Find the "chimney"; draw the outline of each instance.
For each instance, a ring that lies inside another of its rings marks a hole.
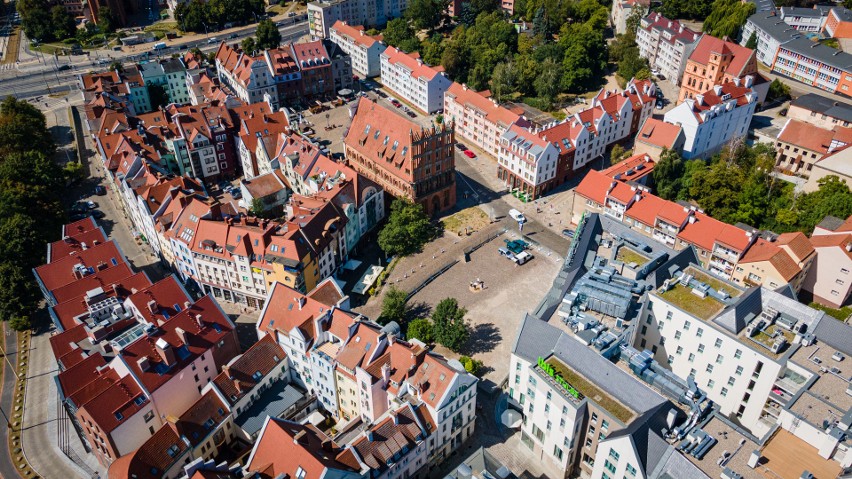
[[[299,310],[302,310],[303,307],[306,303],[306,298],[303,296],[302,296],[298,298]]]
[[[399,425],[399,415],[397,411],[391,411],[391,413],[390,414],[393,420],[394,425]]]
[[[744,80],[745,80],[744,86],[748,88],[750,88],[753,86],[754,78],[752,75],[747,75]]]
[[[372,430],[373,429],[370,429],[366,431],[366,437],[369,442],[373,442],[374,438],[374,434]]]
[[[158,312],[157,304],[156,300],[151,299],[153,300],[148,301],[147,304],[147,309],[148,309],[150,313],[154,314]]]
[[[150,368],[150,362],[149,357],[146,356],[142,357],[137,360],[137,364],[140,370],[144,372],[148,371]]]
[[[233,383],[236,390],[240,393],[244,392],[243,391],[241,382],[238,380],[240,379],[232,378]]]
[[[184,345],[188,345],[189,334],[186,331],[179,327],[175,328],[175,332],[180,339],[181,341]]]
[[[198,325],[199,329],[203,329],[204,327],[204,322],[200,313],[195,315],[196,324]]]
[[[159,338],[155,343],[155,348],[157,352],[163,361],[167,366],[172,366],[175,362],[175,354],[174,350],[169,343],[162,338]]]
[[[385,386],[389,383],[390,371],[390,365],[387,363],[382,366],[381,371],[382,374],[383,386]]]
[[[703,105],[704,103],[704,98],[703,94],[699,94],[695,96],[695,100],[698,105]]]
[[[191,304],[189,301],[185,301],[183,305],[185,310],[190,308]]]
[[[713,88],[716,95],[719,96],[722,94],[722,86],[720,85],[715,85]]]
[[[295,434],[294,439],[294,444],[299,444],[306,445],[307,443],[306,433],[304,430],[300,430],[299,432]]]

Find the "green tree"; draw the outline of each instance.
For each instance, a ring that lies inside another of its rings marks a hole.
[[[241,42],[240,46],[243,52],[248,55],[254,55],[258,48],[258,44],[253,37],[245,37]]]
[[[63,172],[65,177],[68,182],[72,183],[76,183],[85,179],[86,175],[85,169],[81,163],[77,161],[68,161],[63,168]]]
[[[404,18],[408,20],[418,30],[432,30],[439,26],[441,22],[443,14],[447,6],[445,2],[441,0],[410,0],[404,14]]]
[[[787,84],[783,82],[778,79],[774,79],[770,84],[767,94],[766,99],[767,102],[777,100],[784,100],[790,98],[790,88]]]
[[[430,65],[440,65],[441,59],[444,49],[443,39],[440,34],[436,34],[423,42],[420,50],[423,61]]]
[[[112,33],[115,31],[115,27],[116,23],[113,14],[111,10],[108,6],[104,6],[100,8],[98,14],[97,23],[100,30],[104,33]]]
[[[509,61],[504,63],[500,63],[496,65],[492,74],[491,83],[491,92],[494,98],[498,101],[503,101],[512,93],[517,91],[518,74],[514,61]]]
[[[560,32],[559,44],[564,50],[562,87],[569,92],[582,92],[597,88],[603,75],[608,56],[605,42],[601,31],[595,30],[584,24],[569,24],[564,26]]]
[[[156,84],[149,84],[147,88],[152,109],[156,110],[168,104],[170,99],[168,93],[163,86]]]
[[[54,5],[50,10],[51,22],[53,26],[55,37],[61,39],[69,38],[74,36],[76,29],[74,18],[69,15],[61,5]]]
[[[459,361],[463,366],[468,373],[475,375],[477,375],[481,369],[483,365],[482,361],[474,359],[468,356],[463,355],[459,357]]]
[[[635,47],[628,49],[623,58],[619,61],[617,73],[625,82],[631,79],[636,78],[638,74],[644,70],[649,70],[648,60],[640,56],[638,47]]]
[[[408,324],[407,335],[407,339],[417,339],[427,344],[433,342],[433,337],[432,324],[428,318],[419,318],[414,320],[413,320]]]
[[[755,50],[757,47],[757,39],[756,32],[752,32],[745,46],[750,49]]]
[[[681,178],[683,174],[684,168],[683,160],[677,152],[673,150],[664,149],[660,156],[659,161],[655,164],[652,176],[657,195],[666,200],[676,200],[681,187]]]
[[[55,38],[55,27],[51,13],[51,8],[50,3],[46,0],[18,0],[16,3],[16,8],[21,17],[21,25],[26,35],[30,39],[45,42],[53,41]]]
[[[416,252],[434,236],[434,229],[424,211],[421,205],[402,199],[395,199],[391,205],[391,211],[387,223],[378,235],[378,244],[386,254],[404,256]]]
[[[407,299],[407,293],[393,286],[391,286],[383,299],[381,313],[379,320],[380,324],[386,324],[392,321],[396,321],[398,323],[402,323],[407,309],[406,305]]]
[[[798,213],[798,230],[810,232],[824,218],[829,215],[841,218],[848,218],[852,213],[852,194],[847,183],[836,176],[831,175],[820,179],[818,183],[818,190],[799,197],[796,203],[796,209]]]
[[[755,4],[738,0],[714,0],[710,13],[705,20],[703,24],[703,31],[718,38],[728,37],[734,39],[738,38],[740,28],[745,24],[749,16],[755,13],[756,9]]]
[[[117,71],[119,73],[123,73],[124,71],[123,64],[119,61],[116,60],[109,64],[109,70]]]
[[[50,154],[55,148],[52,136],[45,126],[45,115],[33,105],[25,101],[18,101],[12,96],[8,96],[0,104],[0,155],[13,152],[40,151]]]
[[[468,311],[465,308],[459,307],[457,300],[453,298],[445,298],[438,303],[435,308],[432,315],[433,333],[435,340],[439,343],[453,351],[458,352],[470,337],[470,327],[464,317]]]
[[[265,19],[259,22],[256,29],[257,47],[260,50],[272,49],[278,47],[281,41],[281,36],[280,32],[274,23],[271,20]]]
[[[611,164],[615,164],[631,156],[632,154],[632,150],[625,150],[625,148],[619,144],[614,144],[610,152],[610,158]]]
[[[535,88],[538,95],[550,104],[559,92],[562,74],[561,65],[551,58],[547,58],[541,65],[541,73],[536,79],[534,83]]]
[[[386,43],[407,52],[417,51],[419,48],[419,41],[416,37],[413,29],[408,21],[402,18],[396,18],[388,22],[383,33],[383,38]]]

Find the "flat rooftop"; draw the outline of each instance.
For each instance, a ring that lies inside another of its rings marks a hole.
[[[564,382],[558,381],[567,395],[572,396],[580,400],[584,398],[590,399],[617,419],[623,423],[627,423],[635,416],[635,412],[623,405],[611,396],[598,387],[591,381],[577,373],[555,356],[551,356],[545,362],[553,368],[556,376],[561,377]],[[548,376],[547,372],[540,370],[542,375]],[[563,383],[566,382],[568,387]]]
[[[780,427],[776,433],[765,446],[761,452],[763,457],[758,468],[767,478],[778,479],[799,479],[806,469],[819,479],[836,478],[840,472],[840,464],[834,461],[821,458],[816,448]]]
[[[741,474],[744,479],[764,479],[766,476],[748,466],[747,461],[753,451],[760,448],[756,443],[714,415],[701,429],[718,441],[700,461],[689,454],[683,455],[711,478],[719,478],[726,467],[737,473]],[[718,465],[724,451],[731,453],[731,458],[722,466]]]
[[[679,280],[668,291],[656,293],[660,298],[700,319],[707,321],[714,318],[725,307],[725,303],[709,295],[702,298],[693,292],[693,288],[682,285]],[[694,280],[708,285],[714,290],[727,292],[732,297],[738,297],[742,291],[694,267],[690,266],[684,270],[684,274],[692,275]]]
[[[807,391],[813,396],[829,403],[825,408],[834,409],[835,414],[839,413],[841,417],[847,410],[852,409],[852,397],[845,393],[850,383],[845,379],[852,377],[852,359],[844,354],[842,361],[837,361],[833,357],[838,351],[822,342],[818,342],[812,345],[801,347],[793,353],[790,360],[819,376]],[[806,402],[804,406],[800,406],[798,402],[793,405],[794,410],[805,408],[810,404]],[[814,420],[809,420],[820,427],[824,417],[820,417],[818,421]],[[833,320],[833,318],[825,318],[822,320]]]

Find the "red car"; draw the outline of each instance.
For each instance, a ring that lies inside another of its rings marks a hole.
[[[464,151],[464,154],[468,157],[472,159],[476,157],[475,152],[474,154],[470,149]]]
[[[394,99],[395,100],[391,100],[392,105],[396,107],[396,108],[400,108],[402,106],[400,102]]]

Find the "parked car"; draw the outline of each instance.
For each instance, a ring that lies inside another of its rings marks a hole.
[[[464,144],[458,143],[456,143],[456,147],[460,150],[462,151],[466,151],[467,149],[467,148]]]
[[[515,257],[515,256],[512,252],[505,248],[501,247],[499,248],[498,249],[498,253],[502,256],[514,261]]]
[[[524,215],[519,211],[515,209],[510,209],[508,213],[511,218],[520,223],[522,223],[526,222],[526,219]]]
[[[788,112],[788,108],[783,108],[785,109],[780,110],[779,115],[782,116],[786,116]]]
[[[90,213],[91,216],[97,219],[101,219],[105,217],[105,213],[99,210],[92,210]]]
[[[88,210],[93,210],[97,208],[98,206],[98,204],[96,202],[92,201],[89,201],[85,202],[85,205]]]
[[[660,110],[661,109],[662,109],[664,105],[662,100],[657,100],[656,105],[656,109]]]
[[[562,235],[565,236],[569,238],[573,238],[574,236],[574,231],[569,229],[563,229],[562,231]]]
[[[528,248],[528,244],[522,240],[510,240],[506,239],[505,241],[507,249],[516,255],[522,252]]]
[[[514,261],[519,265],[523,265],[524,264],[533,258],[533,255],[525,251],[523,251],[515,255]]]
[[[416,114],[412,111],[411,112],[410,110],[406,112],[407,115],[412,118],[416,118]]]
[[[230,39],[234,39],[239,37],[239,34],[237,33],[232,33],[229,37]]]
[[[106,194],[106,189],[105,187],[101,185],[97,185],[94,190],[96,195],[102,196]]]
[[[463,152],[465,156],[466,156],[472,159],[476,157],[475,153],[474,153],[470,150],[464,150]]]
[[[72,67],[70,65],[64,64],[66,65],[61,65],[58,69],[59,71],[63,71],[70,70]]]
[[[209,44],[213,44],[218,42],[218,39],[216,37],[212,37],[207,40],[208,45]]]
[[[397,108],[399,108],[403,105],[400,102],[395,99],[392,99],[391,102],[391,104]]]

